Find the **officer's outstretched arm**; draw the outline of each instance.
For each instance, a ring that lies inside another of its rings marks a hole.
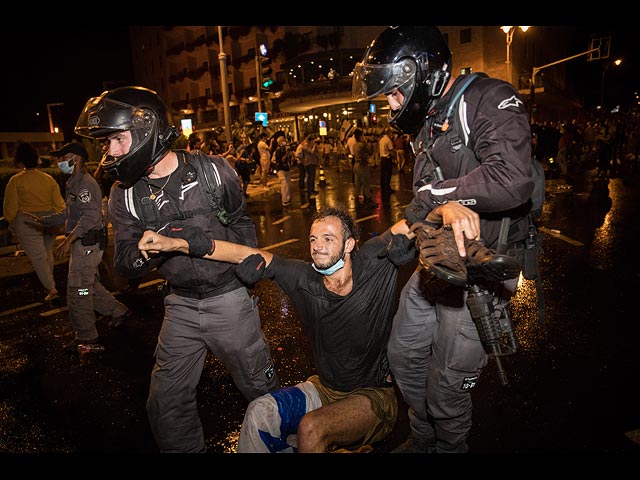
[[[138,244],[138,247],[143,257],[148,258],[152,255],[162,252],[176,252],[200,257],[211,260],[223,261],[231,263],[238,264],[251,255],[255,254],[259,254],[263,256],[268,266],[274,256],[271,253],[265,250],[225,241],[211,239],[211,244],[207,243],[208,252],[201,253],[206,249],[198,248],[199,252],[194,252],[194,248],[186,238],[178,238],[164,236],[150,230],[145,231]],[[197,243],[202,243],[199,238]]]

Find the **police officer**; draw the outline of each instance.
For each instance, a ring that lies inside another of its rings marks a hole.
[[[100,187],[95,179],[84,167],[89,154],[81,143],[71,141],[58,150],[52,151],[50,155],[57,158],[57,164],[62,173],[69,175],[65,188],[66,210],[47,216],[31,216],[46,226],[64,225],[66,237],[55,250],[56,258],[70,255],[67,284],[67,302],[70,322],[76,337],[64,346],[68,352],[77,352],[78,344],[94,344],[100,341],[99,333],[96,327],[96,312],[111,317],[110,327],[120,327],[133,313],[114,297],[99,281],[99,269],[107,239],[102,213],[102,195]]]
[[[465,256],[464,239],[480,239],[480,232],[487,247],[497,249],[503,216],[509,219],[506,248],[514,247],[527,237],[533,187],[529,117],[520,94],[508,82],[483,76],[469,85],[453,113],[465,112],[466,124],[453,126],[459,119],[448,109],[456,93],[468,76],[451,77],[451,53],[438,27],[428,26],[387,27],[366,49],[363,59],[354,69],[353,94],[356,100],[371,99],[382,93],[390,104],[389,123],[406,134],[415,135],[412,147],[416,155],[414,173],[414,197],[404,216],[411,222],[426,220],[435,223],[450,224],[454,231],[460,255]],[[388,347],[391,371],[409,409],[411,436],[395,452],[466,452],[472,414],[471,392],[488,360],[466,302],[468,292],[464,287],[447,284],[418,269],[403,288]],[[515,278],[490,285],[494,303],[506,304],[514,291],[518,282]],[[445,133],[460,132],[455,146]],[[444,180],[434,173],[434,164],[442,169]]]
[[[106,140],[110,149],[102,161],[105,171],[120,181],[111,189],[109,211],[115,235],[115,265],[126,279],[143,276],[155,268],[167,281],[171,292],[164,298],[165,314],[158,340],[146,409],[154,436],[161,452],[206,452],[206,446],[197,407],[196,390],[209,350],[223,363],[241,392],[248,401],[279,388],[279,380],[273,365],[269,346],[263,333],[258,309],[247,288],[236,276],[234,265],[199,258],[215,249],[212,238],[227,240],[255,247],[257,243],[256,228],[248,214],[238,175],[223,156],[170,149],[179,134],[165,103],[154,91],[141,87],[128,86],[108,91],[88,101],[76,124],[75,131],[82,136]],[[170,236],[186,238],[192,247],[188,255],[173,252],[161,253],[148,260],[141,256],[137,244],[147,229]],[[215,184],[218,195],[216,210],[211,206],[203,185]],[[193,165],[205,165],[210,161],[211,179],[201,178]],[[156,218],[150,217],[149,208],[155,212]]]

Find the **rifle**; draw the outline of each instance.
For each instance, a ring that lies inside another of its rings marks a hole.
[[[478,331],[480,340],[487,354],[495,360],[500,380],[502,385],[508,385],[506,373],[502,365],[500,357],[515,353],[519,347],[512,326],[510,315],[503,304],[494,305],[489,291],[474,283],[468,283],[465,287],[468,293],[466,303]],[[509,217],[503,217],[498,242],[497,253],[503,254],[506,249],[510,221]],[[429,173],[436,179],[445,180],[441,168],[429,154],[428,156],[430,163]]]

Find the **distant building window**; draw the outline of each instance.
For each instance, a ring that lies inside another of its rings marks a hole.
[[[465,67],[460,69],[460,72],[462,75],[467,74],[471,74],[472,72],[472,67]]]
[[[460,44],[470,43],[471,41],[471,30],[472,29],[468,28],[460,31]]]

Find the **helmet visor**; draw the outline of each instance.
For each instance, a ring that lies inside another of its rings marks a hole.
[[[141,115],[141,110],[133,106],[107,97],[103,96],[89,99],[79,117],[74,128],[75,133],[82,136],[99,139],[104,138],[114,133],[121,131],[130,130],[144,126],[144,122],[137,120]]]
[[[416,63],[408,58],[395,63],[379,65],[360,62],[356,64],[353,72],[352,91],[352,97],[354,101],[358,101],[375,98],[380,95],[387,95],[397,88],[403,90],[403,86],[415,79],[416,69]]]

